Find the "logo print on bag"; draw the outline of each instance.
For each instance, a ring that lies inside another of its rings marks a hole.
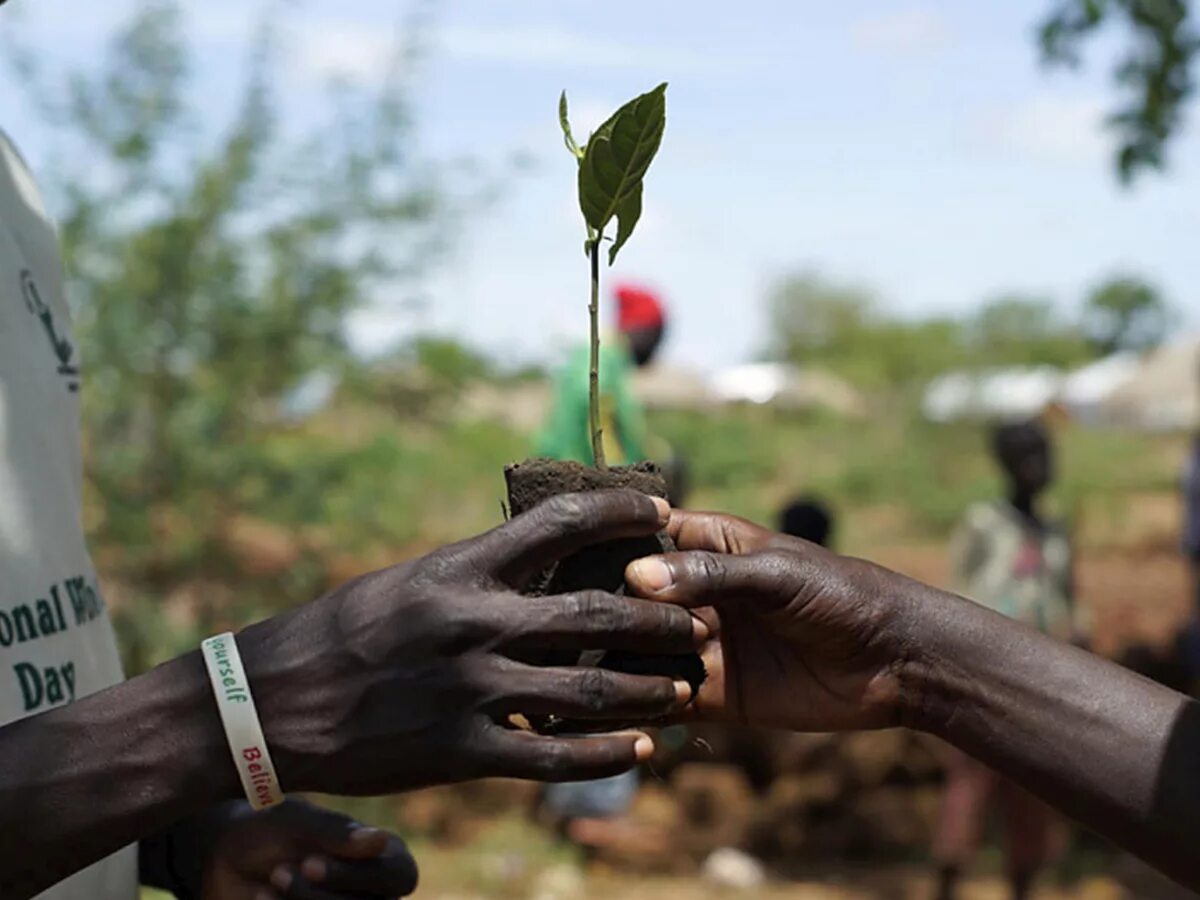
[[[71,364],[74,349],[70,341],[59,336],[56,329],[52,311],[42,299],[30,270],[24,268],[20,273],[21,288],[27,310],[39,319],[48,337],[58,362],[57,372],[66,379],[68,390],[75,393],[79,387],[79,368]]]

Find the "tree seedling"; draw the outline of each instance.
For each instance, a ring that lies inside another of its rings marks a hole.
[[[582,147],[575,141],[569,124],[566,92],[562,93],[559,104],[559,117],[566,146],[578,162],[578,197],[586,228],[584,247],[590,266],[590,303],[589,427],[595,467],[603,471],[607,468],[604,456],[599,401],[599,260],[602,241],[611,240],[608,256],[610,266],[633,232],[642,212],[643,179],[660,145],[666,122],[665,102],[666,82],[623,105],[595,130]],[[617,223],[615,239],[605,236],[605,230],[615,217]]]

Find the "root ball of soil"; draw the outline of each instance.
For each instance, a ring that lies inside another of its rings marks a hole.
[[[657,466],[649,462],[600,470],[574,462],[534,459],[505,467],[509,506],[513,515],[519,515],[551,497],[562,494],[617,489],[633,489],[652,496],[667,498],[666,482]],[[644,556],[673,551],[675,547],[670,538],[663,532],[653,536],[615,540],[586,548],[561,562],[534,580],[525,592],[537,596],[598,588],[617,594],[625,594],[625,569],[630,562]],[[585,664],[633,674],[663,675],[687,681],[696,695],[707,674],[698,654],[659,656],[605,650],[599,654],[587,653],[568,659],[538,659],[541,664]],[[534,722],[540,731],[582,731],[590,729],[587,723],[556,721]]]

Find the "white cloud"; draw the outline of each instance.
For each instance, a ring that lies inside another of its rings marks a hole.
[[[1038,94],[1017,105],[985,113],[975,125],[975,139],[990,149],[1037,162],[1064,165],[1092,165],[1101,163],[1111,150],[1105,135],[1104,123],[1105,113],[1103,101],[1095,97],[1068,97]]]
[[[308,21],[292,29],[297,47],[293,60],[300,73],[320,78],[341,77],[366,81],[377,80],[382,77],[396,48],[396,36],[387,29],[379,29],[347,22],[324,22]]]
[[[852,38],[855,45],[862,50],[898,55],[917,55],[931,53],[942,49],[949,44],[953,36],[951,25],[940,13],[928,8],[911,8],[859,20],[852,27]]]
[[[525,67],[584,67],[592,69],[627,70],[653,69],[657,71],[702,68],[707,61],[703,55],[691,51],[654,44],[639,44],[596,37],[556,24],[536,24],[532,23],[481,28],[454,26],[442,29],[434,35],[436,43],[450,56],[466,60],[514,64]]]
[[[646,44],[641,45],[595,37],[554,24],[521,24],[489,27],[446,26],[435,29],[430,37],[436,56],[461,61],[491,63],[524,68],[582,68],[608,70],[700,71],[711,63],[703,54]],[[303,20],[289,29],[297,44],[296,63],[301,73],[321,77],[339,76],[360,80],[374,80],[382,75],[396,46],[396,36],[390,29],[338,20]]]

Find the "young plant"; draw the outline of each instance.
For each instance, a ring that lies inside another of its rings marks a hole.
[[[660,145],[665,126],[665,95],[667,84],[663,84],[623,105],[591,134],[585,145],[580,146],[573,137],[569,122],[566,92],[562,93],[559,104],[559,116],[566,146],[578,161],[578,194],[587,232],[584,248],[590,263],[590,303],[589,426],[595,467],[602,470],[607,469],[603,449],[599,401],[599,261],[601,242],[607,239],[613,241],[608,256],[610,266],[633,232],[642,211],[643,178]],[[615,217],[617,221],[616,239],[605,236],[605,229]]]

